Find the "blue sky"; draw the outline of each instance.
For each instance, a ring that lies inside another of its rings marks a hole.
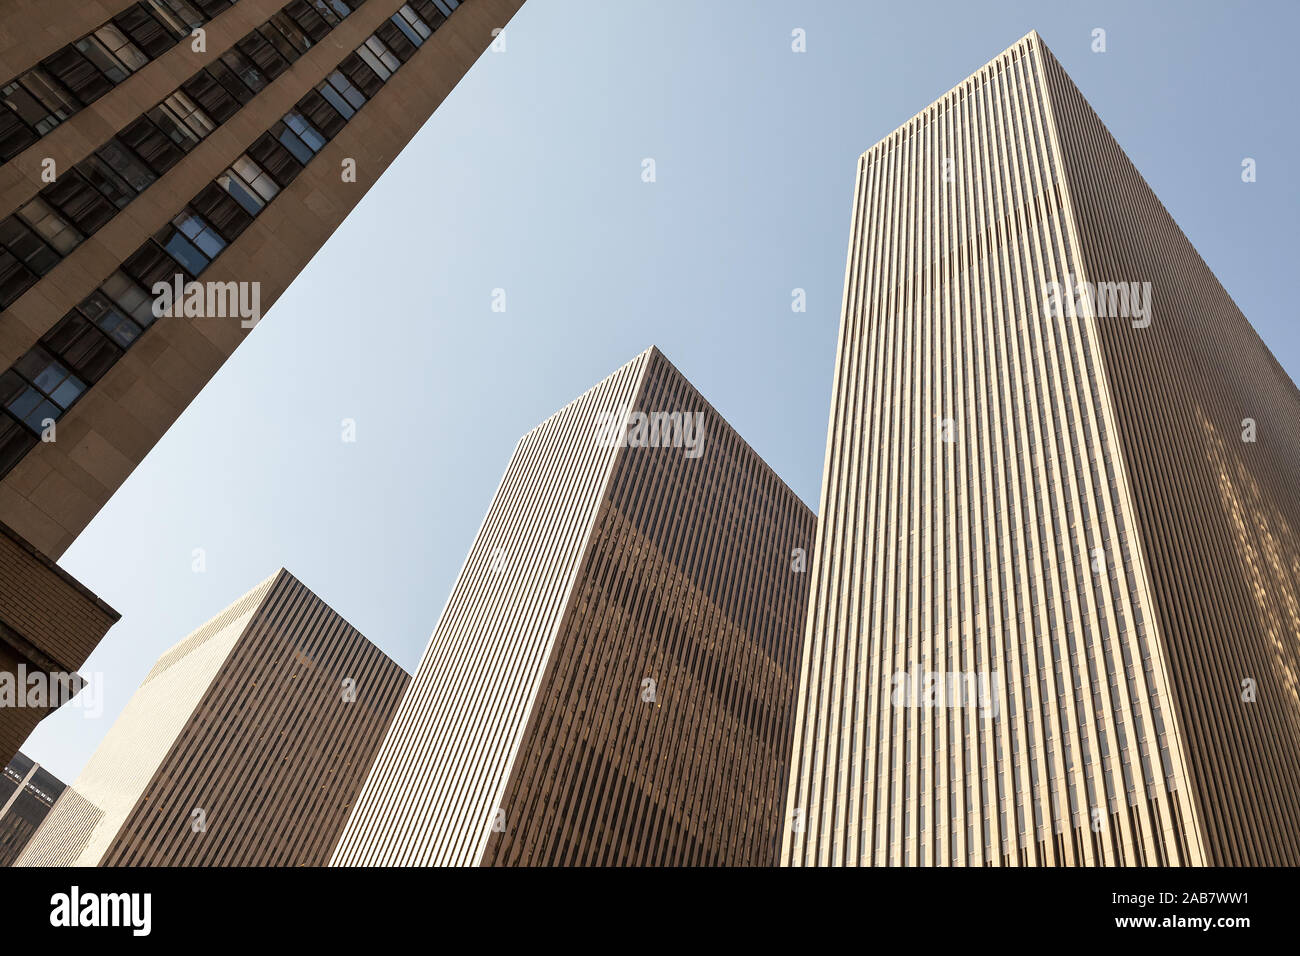
[[[1293,51],[1300,4],[1272,3],[930,3],[530,0],[507,28],[505,52],[486,54],[60,562],[124,615],[82,670],[104,674],[105,713],[95,721],[71,707],[46,719],[22,749],[71,783],[158,655],[280,566],[285,566],[403,666],[414,669],[518,437],[651,343],[658,346],[810,506],[818,503],[856,157],[1031,29],[1037,30],[1292,378],[1300,380],[1300,343],[1293,291],[1300,201]],[[1244,156],[1257,159],[1258,182],[1239,181]],[[1107,29],[1107,53],[1090,52],[1092,28]],[[807,312],[791,312],[792,289],[806,289]],[[807,53],[791,52],[791,30],[806,31]],[[641,182],[642,159],[655,159],[656,183]],[[356,420],[356,443],[341,441],[342,419]],[[493,289],[505,289],[506,312],[492,312]],[[193,549],[205,549],[206,572],[192,571]]]

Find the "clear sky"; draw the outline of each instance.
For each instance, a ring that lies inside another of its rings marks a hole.
[[[1292,378],[1300,379],[1295,284],[1300,203],[1295,65],[1300,3],[1277,2],[756,2],[752,0],[529,0],[507,29],[505,52],[486,53],[308,267],[64,556],[61,564],[123,614],[82,670],[103,673],[106,706],[96,721],[72,706],[46,719],[22,749],[70,784],[158,655],[283,565],[408,670],[413,671],[518,437],[643,349],[655,343],[810,506],[818,504],[856,157],[1033,28],[1037,30]],[[1240,182],[1242,157],[1257,159],[1258,182]],[[1093,28],[1107,30],[1107,53],[1090,52]],[[807,312],[791,312],[792,289],[806,289]],[[356,420],[356,443],[340,440],[345,418]],[[790,50],[795,28],[806,31],[806,53]],[[656,182],[641,181],[643,159],[655,159]],[[506,312],[492,312],[493,289],[505,289]],[[192,570],[194,549],[206,551],[206,571]]]

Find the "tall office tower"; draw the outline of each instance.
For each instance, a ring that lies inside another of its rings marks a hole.
[[[322,865],[327,861],[410,676],[288,572],[282,569],[165,653],[152,668],[71,788],[64,793],[15,865],[285,866]]]
[[[340,224],[523,2],[510,0],[109,0],[73,5],[20,1],[0,15],[0,207],[0,566],[19,565],[23,579],[0,575],[0,670],[72,672],[117,617],[51,566]],[[40,714],[0,707],[0,761],[13,754]],[[183,292],[172,309],[163,288]]]
[[[656,348],[651,348],[525,435],[516,448],[336,852],[333,865],[466,865],[775,864],[790,743],[799,637],[808,579],[801,558],[811,543],[814,516]]]
[[[11,866],[64,790],[65,785],[41,766],[19,752],[9,761],[0,777],[0,867]]]
[[[1036,34],[1030,34],[860,157],[852,225],[782,857],[786,865],[1300,864],[1300,394]]]

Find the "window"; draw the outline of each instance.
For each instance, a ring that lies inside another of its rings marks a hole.
[[[79,105],[67,96],[51,78],[38,68],[27,73],[20,80],[6,86],[0,92],[0,99],[29,127],[39,136],[43,136],[77,110]]]
[[[0,162],[6,162],[38,140],[38,136],[13,110],[0,110]],[[0,100],[8,106],[12,85],[0,89]]]
[[[280,190],[268,173],[267,173],[246,155],[243,155],[215,181],[223,189],[252,215],[256,215]]]
[[[124,179],[103,159],[93,154],[79,164],[75,168],[101,195],[119,209],[125,206],[136,194],[136,190]]]
[[[16,419],[0,412],[0,476],[6,474],[38,443],[38,439]],[[15,373],[8,373],[0,378],[0,408],[4,407],[6,396],[4,390],[12,374],[12,380],[18,388],[25,387]]]
[[[204,16],[183,0],[147,0],[147,4],[155,18],[167,28],[169,32],[176,36],[184,36],[205,22]]]
[[[81,105],[87,105],[97,99],[112,88],[113,84],[96,66],[74,47],[70,45],[64,47],[43,61],[41,67],[75,96]]]
[[[301,114],[312,128],[319,130],[326,140],[331,139],[343,128],[347,120],[355,111],[349,108],[346,115],[341,113],[320,93],[318,88],[307,93],[297,104],[297,113]]]
[[[168,32],[148,11],[148,7],[137,5],[114,18],[112,22],[130,41],[150,59],[156,58],[171,48],[185,32],[178,31],[176,35]]]
[[[11,216],[0,223],[0,245],[38,277],[46,274],[61,258],[54,250],[47,245],[35,231],[16,216]]]
[[[64,397],[52,396],[62,409],[66,409],[87,387],[100,379],[121,354],[121,348],[76,308],[68,312],[40,341],[57,360],[69,369],[69,377],[61,387],[64,391]],[[81,386],[73,393],[72,381]]]
[[[411,0],[410,4],[423,21],[432,29],[437,29],[446,19],[448,13],[438,7],[430,0]]]
[[[404,4],[390,20],[407,36],[414,45],[418,46],[433,33],[432,28],[421,19],[410,4]]]
[[[293,181],[302,168],[302,164],[276,139],[272,132],[264,133],[249,149],[247,154],[263,169],[267,172],[278,187],[283,188]],[[283,123],[276,126],[282,127]]]
[[[236,44],[236,49],[254,63],[268,82],[275,79],[287,69],[291,61],[268,40],[267,36],[255,29]]]
[[[77,44],[78,48],[116,84],[121,82],[126,75],[148,64],[149,60],[115,25],[107,24]]]
[[[368,99],[374,96],[383,85],[383,80],[358,54],[354,53],[347,57],[340,63],[337,71],[346,77]]]
[[[146,116],[142,116],[123,130],[116,138],[132,150],[157,176],[161,176],[184,156],[183,151]]]
[[[153,240],[148,240],[122,264],[122,272],[144,289],[151,290],[156,283],[163,282],[171,285],[179,273],[183,281],[194,278],[192,273],[187,274],[178,268],[178,263],[162,249],[160,245]]]
[[[322,40],[332,27],[339,22],[339,18],[328,7],[316,8],[305,0],[296,0],[284,8],[282,15],[292,21],[313,43]]]
[[[375,36],[371,35],[362,46],[358,47],[355,52],[381,79],[386,81],[401,64],[397,57]]]
[[[286,114],[283,121],[275,125],[271,131],[283,146],[287,149],[304,165],[327,143],[325,137],[317,130],[296,110]]]
[[[215,129],[215,125],[191,99],[182,92],[175,92],[146,115],[178,146],[187,152]]]
[[[252,221],[253,216],[218,184],[210,183],[191,202],[191,208],[210,224],[225,242],[233,241]]]
[[[35,230],[61,257],[65,256],[81,242],[82,236],[60,215],[39,197],[33,199],[19,210],[19,214],[25,222]]]
[[[330,95],[324,90],[327,86],[337,93],[353,111],[360,108],[366,101],[366,96],[351,83],[343,74],[336,70],[329,75],[325,83],[318,87],[328,99]],[[340,112],[350,117],[351,113],[345,113],[340,107]]]
[[[77,167],[66,172],[54,183],[42,190],[40,196],[80,231],[83,236],[92,234],[113,216],[116,211],[112,202],[99,193],[85,177]]]
[[[117,271],[100,285],[100,290],[128,316],[143,327],[151,325],[155,317],[152,310],[153,300],[141,287],[123,272]]]
[[[397,22],[405,23],[399,15],[395,15],[390,20],[380,25],[372,38],[382,43],[398,59],[398,65],[407,61],[414,53],[421,42],[418,38],[414,41],[408,38],[407,34],[398,26]],[[395,65],[392,69],[398,69]]]
[[[95,324],[102,332],[122,349],[126,349],[143,331],[143,327],[123,312],[119,307],[100,291],[95,291],[78,308],[82,315]]]
[[[259,30],[276,49],[291,63],[313,46],[313,41],[298,26],[298,25],[282,11],[273,15]]]
[[[97,152],[96,156],[102,161],[137,193],[141,192],[155,180],[156,176],[132,153],[116,140],[112,140]]]
[[[201,273],[207,266],[228,244],[211,224],[188,207],[154,238],[173,258],[195,276]]]
[[[201,71],[183,84],[181,88],[184,93],[201,107],[218,124],[223,123],[236,113],[243,101],[236,98],[209,68]],[[248,87],[223,64],[212,64],[224,67],[224,74],[242,91],[241,96],[248,94]]]
[[[57,420],[85,390],[86,384],[41,346],[37,344],[16,362],[9,375],[16,373],[26,387],[19,389],[7,381],[5,391],[12,395],[6,403],[6,410],[38,434],[44,429],[46,420]]]

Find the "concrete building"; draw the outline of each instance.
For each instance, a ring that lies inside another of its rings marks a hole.
[[[1109,865],[1300,864],[1300,394],[1035,32],[1031,33],[862,155],[859,160],[782,858],[789,865]]]
[[[520,439],[333,859],[334,865],[772,865],[776,861],[807,580],[804,558],[813,534],[813,514],[658,351],[650,348]]]
[[[282,569],[164,654],[149,673],[71,788],[64,793],[17,861],[18,866],[321,866],[327,861],[410,676],[289,573]]]
[[[59,5],[16,0],[0,42],[0,284],[0,588],[0,671],[75,672],[118,615],[53,565],[348,214],[521,5],[522,0],[142,0]],[[12,755],[42,714],[37,709],[0,708],[0,760]],[[166,290],[180,287],[180,307],[169,309]]]

